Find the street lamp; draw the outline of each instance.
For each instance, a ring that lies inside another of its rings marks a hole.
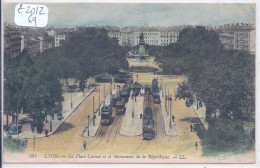
[[[172,127],[171,123],[172,115],[172,111],[171,113],[172,107],[172,98],[170,100],[170,109],[169,110],[171,115],[170,116],[170,129]],[[170,96],[172,97],[172,95]]]
[[[93,126],[95,126],[95,116],[94,103],[94,95],[93,97]]]
[[[110,97],[112,94],[112,82],[111,80],[110,87]]]
[[[106,84],[104,82],[104,103],[106,99]]]
[[[162,76],[161,78],[160,87],[162,91]],[[162,98],[163,96],[163,90],[162,92]]]
[[[169,112],[170,108],[169,105],[170,107],[169,102],[170,97],[169,93],[169,89],[168,91],[168,97],[167,101],[168,107],[167,115],[169,116]]]
[[[98,115],[100,116],[100,106],[101,108],[100,101],[100,87],[99,89],[99,111]]]
[[[132,118],[134,118],[134,102],[133,100],[132,111]]]
[[[33,152],[35,152],[35,134],[33,137]]]
[[[166,96],[166,81],[165,83],[165,92],[164,92]]]
[[[73,108],[72,97],[72,90],[71,93],[71,110]]]
[[[88,114],[88,137],[89,135],[89,122],[90,116]]]

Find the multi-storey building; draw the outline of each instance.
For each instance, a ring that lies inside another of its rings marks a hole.
[[[53,46],[57,47],[60,46],[60,42],[61,40],[65,40],[66,36],[65,34],[59,33],[60,34],[56,34],[54,37],[55,41],[55,45]]]
[[[161,32],[161,37],[160,35],[161,41],[161,46],[167,46],[172,43],[176,43],[177,39],[178,41],[179,32]]]
[[[123,36],[121,32],[119,31],[109,31],[108,34],[109,37],[112,38],[116,38],[118,40],[118,44],[122,46],[123,44]]]
[[[42,37],[43,38],[42,47],[42,51],[41,52],[47,49],[55,47],[54,46],[54,37],[50,36],[46,33],[44,33]]]
[[[145,44],[150,45],[158,46],[161,45],[160,36],[160,32],[143,32],[144,38],[144,40]],[[134,46],[138,45],[139,43],[140,38],[139,37],[141,33],[142,32],[134,32],[131,34],[132,36],[133,41],[132,41],[131,45]]]
[[[21,51],[22,50],[21,47],[22,47],[21,42],[21,34],[18,29],[9,26],[5,26],[4,37],[4,50],[5,54],[7,54],[13,57],[17,56]]]
[[[235,31],[234,34],[234,49],[237,50],[246,50],[252,53],[255,53],[255,39],[256,33],[255,35],[255,30],[246,29],[242,29],[242,30]]]
[[[255,42],[256,38],[255,33],[255,25],[253,24],[238,23],[236,24],[226,24],[222,26],[216,27],[213,29],[218,32],[219,36],[219,38],[225,49],[230,50],[244,50],[248,51],[253,54],[255,53]]]
[[[25,49],[27,50],[30,55],[34,56],[39,53],[42,52],[47,49],[50,48],[54,47],[54,41],[52,37],[48,35],[45,31],[31,28],[18,28],[14,26],[5,25],[4,30],[4,53],[9,55],[13,57],[18,56],[20,52],[21,52]]]
[[[230,33],[223,33],[219,34],[219,38],[225,49],[230,50],[234,49],[234,34],[231,32],[232,33],[228,32]]]

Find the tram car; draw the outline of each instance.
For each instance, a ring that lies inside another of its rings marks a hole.
[[[140,83],[136,82],[132,84],[133,95],[136,96],[138,96],[141,90],[142,86]]]
[[[143,140],[151,140],[155,138],[154,122],[154,120],[152,118],[152,109],[150,107],[146,107],[143,114],[143,126],[142,124],[143,131]]]
[[[131,88],[130,90],[128,85],[124,85],[120,93],[120,97],[124,98],[126,102],[127,102],[130,95]]]
[[[112,80],[111,76],[110,75],[106,73],[101,73],[103,74],[96,75],[95,78],[96,82],[101,82],[99,83],[104,82],[111,82]]]
[[[146,119],[152,119],[152,111],[151,107],[146,107],[143,114],[143,118]]]
[[[111,95],[110,99],[110,103],[111,107],[116,107],[116,103],[120,96],[120,95],[119,91],[117,91]]]
[[[142,125],[143,129],[143,140],[151,140],[155,138],[154,122],[154,120],[150,119],[143,119],[143,127]]]
[[[114,81],[117,83],[126,83],[128,79],[131,79],[132,78],[132,74],[128,72],[120,72],[120,73],[116,75]]]
[[[147,95],[151,95],[152,90],[151,92],[151,86],[150,85],[146,85],[144,86],[145,90],[145,94]]]
[[[110,105],[106,105],[102,107],[101,112],[101,124],[104,125],[109,125],[111,124],[113,119],[112,116],[112,107]]]
[[[126,109],[125,104],[125,99],[122,97],[120,97],[116,103],[116,115],[121,115],[125,114]]]
[[[160,104],[161,103],[160,98],[160,90],[158,86],[158,80],[157,79],[153,79],[152,82],[152,90],[153,102],[156,104]]]

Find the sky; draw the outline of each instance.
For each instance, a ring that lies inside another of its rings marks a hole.
[[[62,4],[60,3],[54,3],[44,4],[44,3],[40,5],[46,5],[49,10],[49,17],[47,27],[66,26],[75,26],[90,25],[88,26],[104,25],[117,26],[121,27],[126,26],[142,26],[146,25],[151,26],[167,26],[190,25],[209,25],[216,26],[228,23],[255,23],[255,4],[226,4],[220,3],[212,4],[193,4],[171,3],[166,4],[130,3],[119,4],[117,3],[75,3],[71,4],[67,3]],[[14,24],[14,10],[17,3],[4,5],[4,21],[7,23]]]

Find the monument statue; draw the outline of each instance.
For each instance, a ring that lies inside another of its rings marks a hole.
[[[138,54],[141,58],[144,57],[145,53],[145,47],[144,36],[143,32],[142,32],[139,37],[140,41],[139,39],[139,47]]]

